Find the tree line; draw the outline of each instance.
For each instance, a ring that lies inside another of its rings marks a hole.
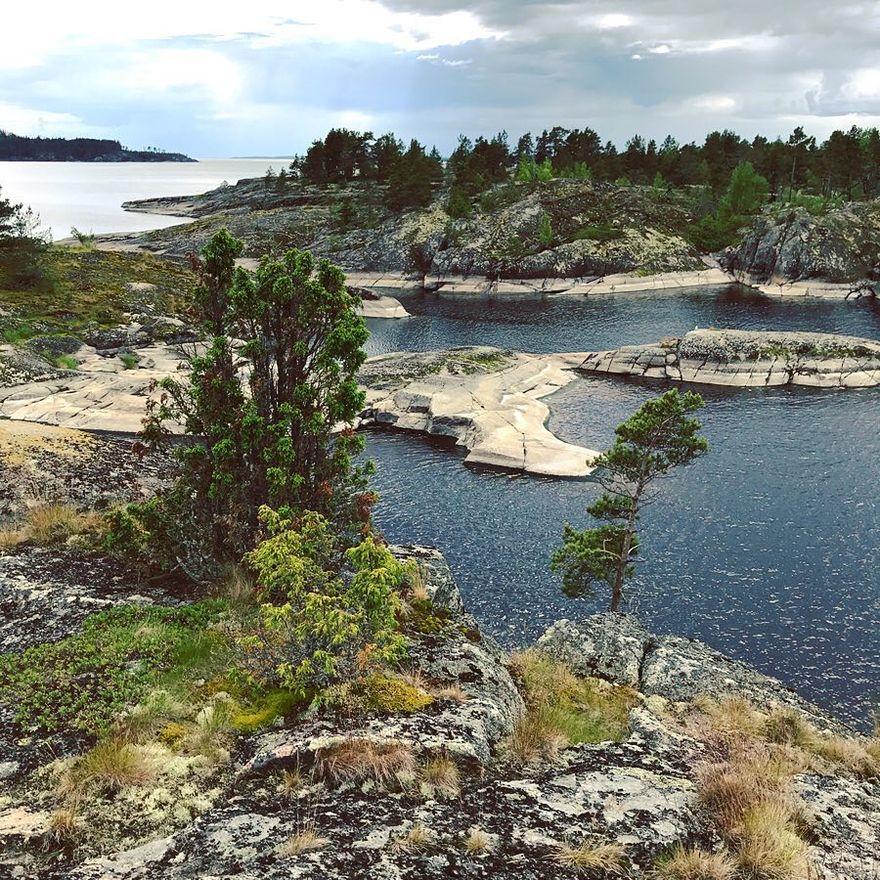
[[[415,139],[408,146],[392,133],[378,136],[337,127],[311,145],[304,156],[297,157],[290,167],[290,176],[315,184],[344,183],[356,180],[386,183],[395,192],[393,209],[427,205],[434,190],[444,181],[454,189],[453,196],[472,196],[508,179],[537,180],[559,177],[590,178],[627,184],[707,187],[717,196],[724,192],[736,167],[746,161],[767,182],[770,199],[791,199],[798,193],[827,199],[836,196],[852,200],[880,196],[880,133],[877,128],[852,127],[848,131],[836,130],[822,143],[798,126],[787,138],[757,136],[750,141],[729,130],[709,132],[703,143],[680,143],[670,135],[660,143],[637,134],[628,140],[622,150],[590,128],[572,129],[556,126],[536,136],[526,132],[513,147],[506,132],[473,140],[463,135],[446,161],[435,147],[429,150]]]
[[[139,151],[130,150],[117,140],[88,138],[59,138],[27,137],[0,130],[0,161],[118,161],[122,160],[137,161],[183,160],[187,158],[177,153],[167,153],[152,147]]]

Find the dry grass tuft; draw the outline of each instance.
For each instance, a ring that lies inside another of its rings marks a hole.
[[[392,848],[397,851],[404,852],[412,852],[424,850],[430,847],[435,842],[435,836],[433,832],[421,822],[415,822],[406,833],[396,838],[392,844]]]
[[[801,748],[809,748],[815,739],[815,730],[799,713],[790,709],[776,709],[769,715],[764,724],[762,734],[764,739],[771,743],[793,746]]]
[[[529,711],[518,719],[514,728],[506,743],[507,758],[513,765],[522,767],[536,764],[540,762],[554,763],[558,761],[560,753],[568,743],[568,739],[542,711]]]
[[[448,685],[446,686],[431,689],[431,693],[437,700],[448,700],[463,703],[467,702],[470,698],[468,694],[460,687],[456,685]]]
[[[494,847],[493,838],[479,827],[475,826],[470,828],[464,840],[464,847],[467,852],[472,855],[477,855],[488,852],[491,852]]]
[[[714,733],[724,740],[740,738],[755,738],[761,735],[766,720],[745,698],[737,696],[729,696],[717,701],[709,698],[698,698],[695,702],[696,707],[707,717]]]
[[[423,766],[421,772],[422,791],[425,796],[439,799],[456,797],[460,792],[460,773],[455,761],[445,755],[439,755],[429,759]]]
[[[313,825],[309,825],[300,831],[294,834],[279,847],[279,855],[288,858],[293,858],[303,853],[319,849],[329,843],[329,839],[319,835]]]
[[[288,796],[296,796],[303,791],[306,781],[298,767],[292,770],[283,770],[279,785],[279,791]]]
[[[49,502],[36,504],[28,510],[25,529],[28,539],[42,545],[62,543],[72,536],[99,530],[102,526],[102,517],[96,513],[82,513],[67,504]]]
[[[324,750],[318,760],[318,773],[323,778],[337,784],[361,784],[365,782],[372,782],[381,787],[407,788],[415,780],[416,762],[412,749],[406,744],[394,741],[381,743],[366,739],[352,738]]]
[[[75,837],[82,831],[82,827],[78,819],[75,806],[58,807],[49,818],[49,826],[48,835],[51,841],[57,844],[63,844]]]
[[[257,586],[256,579],[251,571],[242,565],[231,564],[225,567],[216,586],[216,591],[218,598],[224,598],[235,604],[244,605],[252,605],[255,601]]]
[[[810,748],[813,753],[859,778],[868,779],[880,777],[880,744],[870,740],[864,741],[857,739],[838,736],[817,737]]]
[[[733,880],[736,873],[736,864],[727,853],[711,853],[696,849],[687,849],[679,844],[669,856],[658,863],[656,875],[660,880]]]
[[[111,794],[130,786],[146,784],[156,774],[153,756],[143,747],[118,739],[109,739],[98,743],[94,748],[74,761],[63,774],[59,782],[59,793],[75,801],[85,794],[92,792]]]
[[[809,867],[807,856],[807,846],[794,830],[795,817],[789,807],[781,802],[766,801],[751,806],[746,810],[738,835],[738,860],[746,876],[770,880],[800,880],[808,875]]]
[[[588,871],[606,874],[622,874],[625,848],[622,844],[615,843],[587,842],[576,844],[566,842],[558,845],[551,857],[554,862],[560,866],[581,871]]]

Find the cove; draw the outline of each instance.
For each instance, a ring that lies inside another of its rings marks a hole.
[[[831,391],[797,388],[739,390],[699,387],[708,405],[701,415],[712,452],[692,466],[666,479],[659,501],[644,514],[642,557],[630,589],[631,609],[656,631],[691,635],[756,666],[862,727],[880,693],[880,554],[880,396],[874,391]],[[586,521],[585,508],[598,489],[590,482],[529,477],[465,466],[453,450],[416,436],[374,431],[369,434],[368,454],[379,466],[374,482],[381,496],[375,517],[391,541],[434,543],[447,555],[471,609],[508,646],[527,642],[557,617],[578,617],[606,606],[606,595],[576,601],[565,598],[547,564],[566,520],[581,527]],[[418,293],[403,299],[413,319],[371,322],[370,352],[484,344],[538,352],[599,349],[660,338],[698,326],[814,330],[880,338],[880,310],[874,302],[777,301],[734,287],[579,299],[453,299]],[[580,378],[548,400],[552,413],[549,426],[561,439],[594,448],[607,446],[615,426],[664,385],[592,377]]]

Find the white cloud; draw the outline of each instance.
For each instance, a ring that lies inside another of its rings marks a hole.
[[[853,99],[876,98],[880,97],[880,68],[864,68],[855,72],[841,90],[842,95],[846,98]]]
[[[604,30],[616,29],[628,27],[634,24],[635,20],[632,16],[622,13],[608,13],[595,18],[594,22],[597,27]]]
[[[200,49],[176,49],[163,48],[150,51],[139,51],[128,59],[123,69],[112,74],[114,81],[125,89],[150,93],[161,92],[172,95],[177,93],[189,99],[196,97],[206,97],[217,103],[228,103],[236,101],[241,95],[243,84],[243,76],[237,64],[217,51]]]
[[[0,101],[0,129],[10,131],[20,135],[52,137],[57,136],[107,136],[102,131],[84,123],[80,117],[69,113],[48,111]]]
[[[694,110],[702,112],[730,112],[736,109],[737,105],[737,101],[732,96],[708,94],[695,97],[688,102],[689,107]]]
[[[483,25],[477,16],[466,9],[440,14],[392,11],[377,0],[249,0],[245,3],[189,3],[176,0],[154,0],[147,4],[122,4],[115,0],[88,0],[84,3],[53,3],[51,14],[39,3],[10,3],[3,13],[3,27],[0,33],[0,68],[11,69],[36,66],[56,52],[80,48],[107,46],[128,46],[149,41],[188,38],[205,38],[219,42],[237,39],[247,40],[252,46],[292,45],[306,41],[337,43],[373,43],[407,51],[459,45],[473,40],[498,39],[504,35]]]

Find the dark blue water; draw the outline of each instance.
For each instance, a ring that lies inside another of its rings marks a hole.
[[[642,558],[630,587],[630,607],[657,631],[691,635],[757,666],[846,718],[864,724],[880,692],[880,392],[802,389],[737,390],[700,388],[707,404],[701,418],[712,447],[710,454],[665,480],[659,500],[642,517]],[[412,434],[371,432],[368,451],[379,467],[374,483],[382,497],[375,516],[391,540],[435,544],[447,555],[473,613],[507,644],[526,644],[559,616],[575,617],[605,607],[607,595],[581,600],[565,599],[547,565],[565,521],[586,526],[585,508],[598,491],[590,481],[553,480],[466,467],[456,451]],[[507,302],[415,297],[405,302],[415,319],[374,323],[373,351],[483,343],[534,351],[585,350],[659,338],[697,325],[773,329],[812,329],[880,338],[880,311],[875,304],[767,300],[734,288],[691,293]],[[580,378],[551,398],[551,429],[564,439],[594,448],[607,447],[616,425],[663,386],[625,380]]]

